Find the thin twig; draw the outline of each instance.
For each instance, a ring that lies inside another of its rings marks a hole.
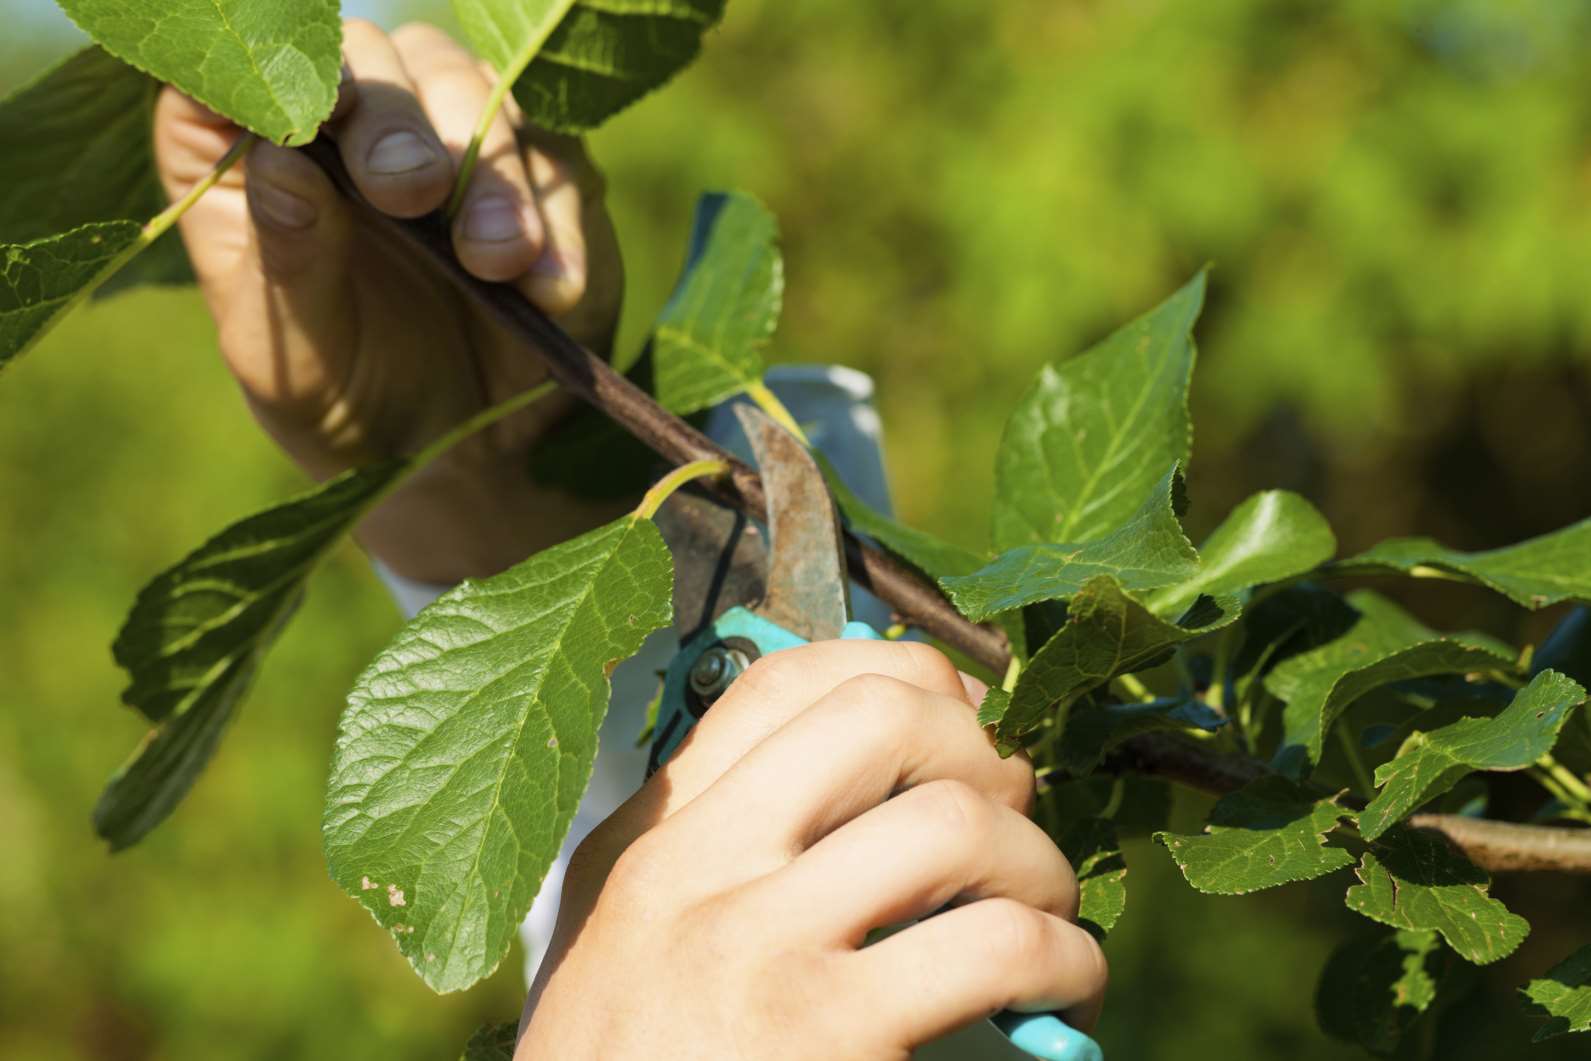
[[[726,461],[730,473],[714,487],[725,500],[754,519],[766,519],[765,495],[757,473],[658,403],[596,355],[587,350],[511,287],[482,281],[465,271],[454,256],[449,230],[440,214],[413,220],[396,219],[371,208],[355,188],[332,141],[322,137],[302,149],[323,168],[342,193],[361,208],[365,223],[392,236],[439,269],[457,288],[542,356],[552,376],[566,389],[590,403],[675,466],[703,460]],[[889,554],[847,532],[846,549],[851,576],[914,625],[999,674],[1005,674],[1012,656],[1003,631],[964,619],[929,581]],[[1435,815],[1415,815],[1410,824],[1442,832],[1482,868],[1498,870],[1544,869],[1591,874],[1591,830],[1554,828]],[[1245,757],[1219,754],[1160,735],[1144,735],[1126,742],[1111,758],[1114,764],[1221,795],[1265,774],[1263,764]]]

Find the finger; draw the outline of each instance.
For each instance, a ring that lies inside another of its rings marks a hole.
[[[248,213],[245,248],[232,275],[228,278],[218,319],[222,321],[221,346],[234,373],[253,399],[285,407],[326,393],[329,350],[348,351],[354,344],[349,258],[354,226],[340,195],[320,168],[301,153],[262,142],[253,148],[247,163],[246,198]]]
[[[790,720],[846,680],[865,673],[882,674],[943,696],[966,696],[960,674],[945,656],[928,645],[911,642],[851,641],[831,640],[772,653],[754,662],[692,730],[673,757],[632,797],[591,834],[581,848],[571,875],[588,884],[600,881],[619,854],[640,835],[681,810],[729,770],[739,759]]]
[[[927,916],[954,901],[1005,897],[1068,920],[1076,916],[1079,889],[1070,864],[1044,832],[1024,815],[959,782],[938,781],[910,789],[842,826],[783,868],[746,888],[745,899],[771,911],[802,909],[801,932],[859,947],[869,930]]]
[[[749,869],[757,862],[744,854],[757,848],[784,859],[818,841],[832,830],[884,802],[892,793],[931,781],[952,780],[1021,814],[1031,806],[1035,783],[1031,765],[1022,757],[1000,758],[965,697],[932,693],[896,678],[870,672],[844,682],[758,744],[680,814],[680,825],[719,839]]]
[[[526,154],[526,165],[544,226],[544,242],[541,252],[524,279],[521,290],[536,304],[551,315],[560,316],[574,310],[585,295],[587,271],[586,243],[583,226],[583,194],[572,165],[539,148],[531,147]]]
[[[338,146],[354,183],[374,207],[388,214],[406,218],[420,216],[444,205],[451,186],[454,167],[422,108],[409,74],[391,39],[378,26],[361,19],[349,19],[344,25],[344,58],[351,77],[354,98],[337,127]]]
[[[919,643],[848,640],[831,640],[772,653],[753,662],[689,734],[674,757],[658,773],[658,788],[667,790],[669,811],[678,810],[702,793],[759,744],[838,687],[864,674],[881,675],[940,696],[965,697],[959,673],[946,656],[931,647]]]
[[[479,155],[452,228],[455,250],[466,270],[487,281],[508,281],[524,275],[541,255],[546,235],[514,133],[506,117],[499,111],[493,118],[481,142]],[[392,39],[417,87],[421,105],[458,166],[491,95],[491,83],[483,76],[474,57],[436,28],[417,23],[403,26]]]
[[[169,86],[161,90],[154,109],[153,144],[158,172],[168,198],[174,201],[190,191],[196,183],[207,176],[243,132],[238,126]],[[202,291],[215,310],[221,282],[232,275],[247,244],[244,163],[235,165],[181,217],[180,224],[184,242]]]
[[[1088,1033],[1098,1020],[1108,977],[1106,960],[1093,936],[1065,920],[1010,899],[994,897],[946,911],[846,957],[837,967],[870,1017],[870,1024],[886,1041],[878,1044],[880,1051],[915,1047],[1005,1008],[1028,1012],[1059,1010],[1070,1025]]]

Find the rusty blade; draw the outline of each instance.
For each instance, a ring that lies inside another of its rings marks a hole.
[[[725,610],[738,605],[750,605],[765,597],[765,578],[768,561],[766,541],[757,528],[742,514],[715,499],[680,491],[671,496],[654,518],[674,558],[674,625],[682,643],[718,618]]]
[[[838,638],[849,618],[847,593],[848,579],[840,521],[823,476],[804,446],[757,407],[741,402],[733,407],[755,456],[767,498],[769,550],[765,597],[756,612],[808,641]]]

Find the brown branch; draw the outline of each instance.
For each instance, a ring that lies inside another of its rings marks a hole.
[[[1443,814],[1421,813],[1407,819],[1409,826],[1440,832],[1480,868],[1493,872],[1544,871],[1591,874],[1591,829],[1540,826]],[[1152,734],[1130,739],[1108,757],[1105,768],[1115,772],[1134,772],[1166,778],[1214,795],[1223,795],[1270,773],[1266,766],[1253,758],[1216,753],[1182,738]]]
[[[365,224],[390,236],[433,265],[465,295],[542,356],[553,378],[675,465],[703,459],[727,460],[731,469],[728,480],[715,488],[726,501],[758,521],[765,519],[765,496],[757,473],[669,411],[580,344],[510,286],[481,281],[464,270],[455,257],[446,223],[438,214],[414,220],[395,219],[372,208],[353,185],[334,144],[323,136],[302,149],[325,170],[339,190],[359,207]],[[992,627],[973,623],[961,616],[932,584],[890,554],[847,532],[846,547],[851,575],[909,622],[999,674],[1005,673],[1011,654],[1004,633]],[[1560,829],[1437,815],[1416,815],[1410,823],[1442,832],[1483,868],[1497,870],[1547,869],[1591,874],[1591,830]],[[1242,757],[1215,754],[1182,741],[1149,734],[1128,741],[1111,758],[1113,764],[1220,795],[1266,773],[1262,764]]]

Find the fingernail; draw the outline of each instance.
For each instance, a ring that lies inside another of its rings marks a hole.
[[[398,131],[387,135],[375,143],[367,154],[366,165],[371,172],[383,175],[397,175],[425,168],[438,160],[438,156],[425,140],[411,131]]]
[[[266,223],[279,228],[294,230],[307,229],[315,223],[318,213],[312,203],[275,185],[260,182],[250,186],[249,191],[254,214]]]
[[[518,238],[524,234],[524,225],[520,208],[518,204],[504,197],[494,196],[478,200],[468,208],[462,233],[466,239],[488,242],[501,242]]]

